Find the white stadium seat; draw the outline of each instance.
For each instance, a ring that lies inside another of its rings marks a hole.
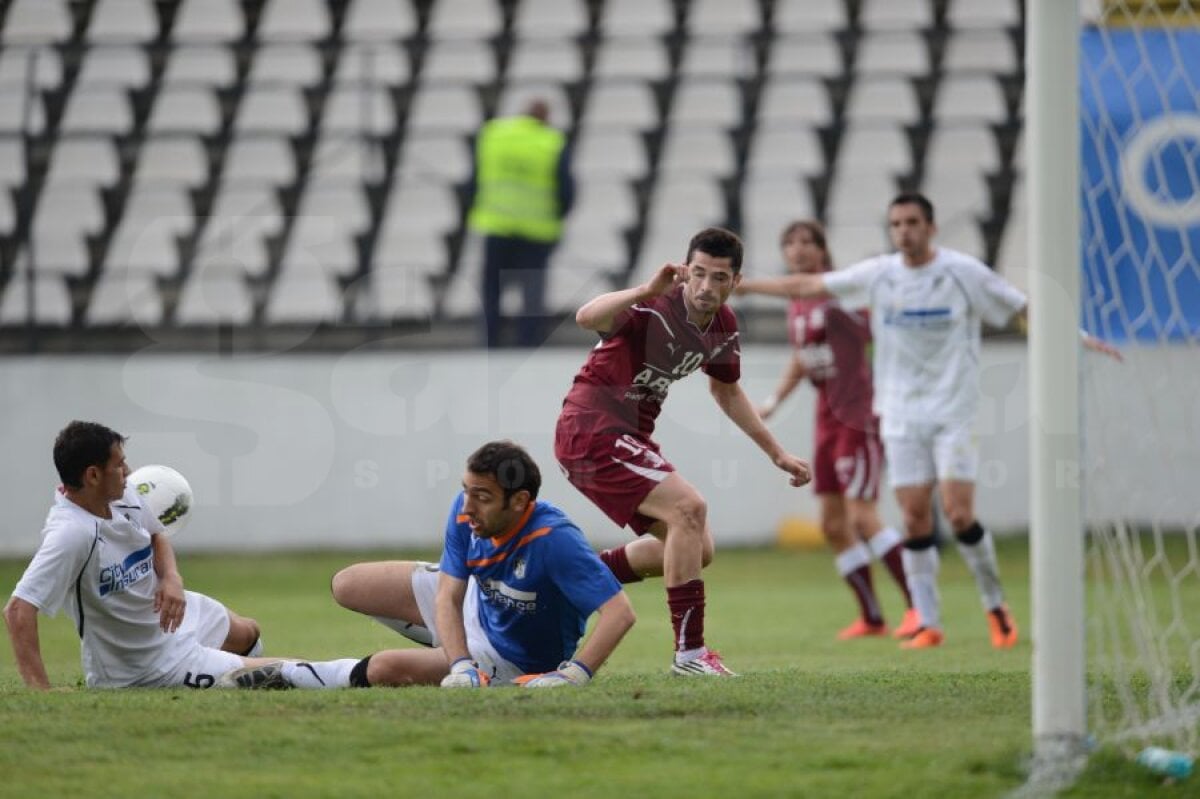
[[[289,264],[285,263],[270,290],[264,312],[265,320],[268,324],[335,322],[339,320],[342,314],[341,292],[332,276],[314,272],[293,270]]]
[[[394,104],[388,92],[382,88],[356,84],[341,84],[334,86],[327,96],[320,126],[323,132],[335,131],[345,133],[383,135],[392,131],[396,124]]]
[[[687,20],[687,29],[693,35],[742,35],[756,32],[762,25],[761,13],[759,4],[750,2],[729,2],[729,0],[693,0],[689,5]]]
[[[943,80],[938,90],[933,109],[933,118],[940,122],[954,121],[1001,122],[1007,119],[1007,111],[1002,90],[998,81],[991,77],[947,75]]]
[[[258,37],[264,41],[315,41],[323,39],[330,35],[332,29],[328,8],[324,0],[268,0],[262,12],[257,30]]]
[[[19,95],[30,81],[36,88],[46,90],[58,88],[62,81],[62,62],[58,51],[47,47],[25,46],[15,46],[0,47],[0,93]]]
[[[90,87],[82,87],[70,94],[60,126],[60,133],[83,132],[122,135],[131,131],[133,124],[133,117],[130,102],[125,90],[116,88]]]
[[[316,85],[322,79],[322,67],[320,55],[314,47],[304,44],[288,43],[290,44],[265,44],[256,48],[251,65],[248,78],[250,84],[260,85],[265,84],[310,87]]]
[[[581,221],[585,226],[600,227],[610,227],[630,225],[636,221],[637,208],[633,189],[627,181],[616,179],[605,179],[602,175],[591,180],[579,183],[573,208],[567,220],[568,227]]]
[[[407,53],[402,46],[393,42],[381,41],[348,43],[342,47],[334,74],[334,81],[348,84],[361,83],[372,85],[381,83],[393,86],[407,83],[411,77],[411,68]]]
[[[382,40],[387,41],[406,38],[413,35],[417,28],[417,19],[410,0],[352,0],[347,12],[342,32],[348,41]]]
[[[104,272],[128,272],[149,273],[171,276],[177,273],[179,265],[179,255],[176,238],[191,231],[197,223],[184,187],[138,185],[134,187],[128,198],[120,221],[115,228],[105,259]]]
[[[459,218],[459,209],[451,186],[421,181],[411,181],[394,184],[386,204],[380,229],[395,239],[402,238],[402,234],[426,230],[440,234],[448,232],[457,225]]]
[[[736,127],[743,118],[740,92],[733,80],[709,79],[690,80],[684,79],[677,86],[669,117],[673,125],[694,126],[698,125],[731,128]]]
[[[830,224],[851,225],[874,224],[877,228],[882,224],[883,210],[896,193],[896,182],[889,174],[875,169],[867,170],[852,170],[835,172],[830,187],[826,205],[826,216]]]
[[[404,264],[376,264],[358,295],[356,303],[357,315],[361,318],[384,321],[395,319],[425,319],[433,313],[434,299],[427,272],[421,269],[412,269]]]
[[[483,39],[468,41],[454,39],[439,41],[435,40],[425,54],[421,74],[423,81],[446,83],[479,84],[491,83],[497,76],[497,60],[492,46]]]
[[[432,131],[474,133],[482,122],[482,109],[479,98],[473,89],[463,86],[438,87],[434,88],[421,84],[413,96],[409,107],[408,126],[409,131],[427,132]]]
[[[624,130],[586,130],[581,133],[575,146],[573,168],[580,179],[596,176],[634,178],[642,177],[647,172],[648,162],[645,144],[637,132]]]
[[[736,166],[733,145],[728,135],[721,130],[684,126],[671,126],[664,140],[659,170],[664,173],[702,175],[716,177],[726,177],[732,174]]]
[[[843,56],[836,40],[830,36],[816,34],[777,39],[771,50],[767,68],[768,74],[773,76],[784,75],[796,75],[833,77],[841,74],[843,69]]]
[[[70,36],[72,27],[71,16],[65,0],[14,0],[4,20],[2,40],[6,45],[24,43],[48,43],[64,41]]]
[[[410,134],[405,139],[397,168],[399,175],[408,179],[420,177],[426,180],[457,182],[467,180],[472,166],[472,156],[466,138],[436,134]]]
[[[610,273],[604,264],[597,264],[575,254],[579,251],[568,249],[570,242],[565,240],[552,255],[547,275],[545,302],[547,310],[553,313],[573,314],[582,305],[596,296],[613,290]],[[579,255],[590,255],[589,251]]]
[[[861,125],[850,128],[843,133],[837,156],[838,169],[866,170],[871,169],[887,170],[895,173],[905,173],[912,169],[912,156],[910,147],[902,130],[894,125],[871,126]]]
[[[178,325],[246,324],[253,319],[253,300],[243,272],[237,262],[232,260],[220,260],[215,258],[195,265],[181,289],[175,317]]]
[[[73,181],[106,186],[115,183],[119,175],[119,164],[116,151],[111,141],[106,137],[62,138],[54,148],[51,156],[47,179],[52,184],[59,184]]]
[[[85,322],[90,326],[128,326],[151,327],[159,325],[162,321],[164,312],[163,301],[153,274],[103,271],[100,275],[92,291],[85,314]]]
[[[222,170],[224,183],[243,181],[251,183],[281,185],[293,183],[296,175],[296,166],[291,147],[285,138],[273,136],[240,136],[232,140],[226,153]]]
[[[748,166],[752,171],[778,170],[782,172],[814,175],[824,170],[826,165],[822,148],[814,129],[793,125],[776,127],[760,124],[756,129],[752,139],[749,153]]]
[[[359,136],[351,134],[329,134],[321,137],[313,154],[310,167],[310,174],[314,180],[326,182],[330,179],[342,182],[377,182],[382,179],[384,167],[383,153],[377,146]]]
[[[674,13],[669,0],[609,0],[604,4],[601,28],[604,34],[611,37],[634,36],[656,36],[664,34],[674,29]]]
[[[848,26],[845,2],[813,2],[813,0],[776,0],[773,20],[776,31],[781,34],[824,32],[840,30]]]
[[[40,97],[35,97],[31,103],[26,104],[26,98],[18,91],[0,91],[0,132],[14,133],[25,132],[35,134],[39,133],[44,129],[46,122],[45,107]]]
[[[659,112],[651,89],[648,84],[637,82],[601,83],[593,87],[589,95],[584,111],[584,126],[589,129],[600,128],[623,128],[647,130],[659,124]]]
[[[947,22],[953,28],[992,28],[1015,27],[1020,24],[1019,0],[951,0],[947,13]]]
[[[860,10],[859,23],[866,30],[910,29],[929,28],[933,26],[933,0],[864,0]]]
[[[922,37],[916,32],[898,31],[890,31],[881,33],[867,33],[860,38],[854,69],[861,74],[869,74],[918,76],[929,74],[931,65],[929,48]]]
[[[38,266],[77,276],[85,274],[91,266],[84,237],[99,232],[104,222],[103,210],[97,190],[75,182],[57,184],[48,183],[41,191],[34,217],[32,235],[34,240]]]
[[[502,29],[502,19],[497,0],[439,0],[432,8],[427,30],[427,34],[435,41],[452,38],[471,39],[480,39],[497,35]]]
[[[949,172],[956,170],[963,170],[984,172],[997,170],[1001,164],[996,137],[985,124],[965,124],[961,125],[940,125],[932,131],[926,149],[926,170]]]
[[[22,141],[18,138],[7,138],[0,138],[0,194],[8,195],[7,189],[22,183],[26,177],[24,146]]]
[[[511,56],[507,73],[508,80],[540,80],[570,82],[578,81],[583,75],[583,63],[579,49],[572,41],[556,40],[531,40],[518,41]]]
[[[846,108],[846,118],[852,124],[864,122],[888,122],[900,124],[912,124],[920,120],[920,110],[915,89],[911,81],[903,77],[886,77],[858,78],[852,86]]]
[[[205,88],[164,86],[159,92],[152,109],[148,125],[150,133],[183,132],[204,135],[214,134],[221,126],[221,113],[216,96],[213,91]]]
[[[725,79],[752,76],[755,70],[755,53],[748,40],[742,37],[691,37],[685,45],[679,74],[684,77],[708,77]]]
[[[535,98],[544,100],[550,108],[549,124],[560,129],[567,129],[573,126],[574,121],[567,93],[561,83],[532,81],[513,82],[505,83],[497,103],[497,115],[508,116],[524,112]]]
[[[253,132],[270,133],[281,135],[297,135],[305,129],[308,123],[306,107],[299,90],[285,87],[260,87],[250,86],[241,99],[235,118],[234,126],[237,133],[242,134]]]
[[[72,316],[72,305],[68,288],[61,275],[50,273],[38,273],[34,279],[34,320],[40,324],[64,326],[70,323]],[[16,264],[14,273],[7,283],[0,305],[0,325],[11,326],[25,323],[29,316],[27,301],[27,282],[23,255]]]
[[[978,30],[954,32],[949,37],[943,63],[943,69],[948,72],[980,71],[1007,74],[1015,72],[1018,67],[1016,50],[1013,39],[1007,30]]]
[[[111,43],[145,43],[155,38],[158,34],[158,21],[151,0],[99,0],[92,12],[86,36],[90,42]]]
[[[793,77],[788,78],[776,77],[765,80],[756,111],[760,123],[789,123],[818,126],[832,122],[833,115],[831,99],[824,83],[815,78]]]
[[[544,37],[567,38],[579,36],[586,31],[588,23],[588,11],[584,0],[523,0],[517,6],[514,21],[514,31],[519,38],[535,38]]]
[[[81,86],[85,92],[96,86],[111,86],[127,88],[143,88],[148,84],[150,77],[150,68],[146,55],[142,50],[131,47],[92,47],[84,55],[76,86],[77,92]]]
[[[219,42],[230,42],[241,38],[245,31],[245,19],[237,0],[183,0],[177,12],[172,34],[174,41],[182,43]]]
[[[845,224],[831,223],[826,230],[827,245],[836,267],[848,266],[858,261],[888,252],[892,249],[887,238],[884,220],[881,216],[878,220],[866,222],[857,222]]]
[[[670,70],[667,51],[662,41],[655,38],[628,38],[606,39],[600,43],[592,76],[599,81],[620,79],[660,80],[666,78]]]
[[[168,55],[163,81],[165,85],[184,85],[189,84],[208,87],[231,87],[236,79],[236,68],[232,51],[223,45],[210,45],[183,45],[173,48]]]

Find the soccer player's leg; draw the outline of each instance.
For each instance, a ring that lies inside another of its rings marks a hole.
[[[335,600],[345,608],[371,616],[381,623],[413,641],[426,646],[435,646],[436,636],[424,619],[414,588],[414,575],[424,571],[437,570],[434,565],[412,561],[383,561],[354,564],[337,572],[331,580],[331,590]]]
[[[874,588],[870,565],[870,551],[865,544],[854,536],[848,519],[845,500],[840,493],[823,493],[819,495],[822,532],[835,557],[835,566],[857,601],[859,608],[859,618],[837,633],[837,639],[843,640],[882,635],[886,634],[886,627]]]
[[[902,555],[909,588],[921,624],[912,637],[902,642],[902,647],[917,649],[940,645],[943,639],[939,594],[937,585],[940,562],[934,531],[932,497],[934,484],[930,482],[895,487],[896,500],[903,512],[907,537]]]
[[[216,599],[194,591],[185,591],[186,609],[183,621],[176,632],[180,635],[193,634],[200,645],[243,656],[258,656],[262,650],[259,624],[253,619],[242,616],[229,609]]]

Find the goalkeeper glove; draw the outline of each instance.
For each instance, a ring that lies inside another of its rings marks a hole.
[[[449,674],[441,682],[441,687],[456,688],[469,688],[488,687],[491,678],[473,661],[466,657],[461,657],[454,661],[451,665]]]
[[[572,660],[562,662],[556,671],[539,674],[529,674],[520,676],[514,679],[513,682],[526,688],[550,688],[569,685],[581,686],[587,684],[592,679],[592,673],[582,662]]]

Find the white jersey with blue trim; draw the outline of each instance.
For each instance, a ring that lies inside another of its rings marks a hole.
[[[1001,327],[1027,303],[1025,295],[977,259],[952,249],[938,247],[931,262],[917,267],[906,266],[900,253],[879,256],[824,275],[826,289],[849,308],[870,308],[874,343],[875,412],[881,417],[885,434],[899,424],[918,421],[945,425],[973,421],[978,408],[981,323]]]
[[[83,670],[89,687],[119,687],[148,682],[175,669],[194,646],[195,638],[162,632],[153,601],[159,581],[154,569],[151,534],[163,530],[157,519],[144,510],[136,491],[128,488],[122,498],[110,504],[111,519],[100,519],[58,492],[43,529],[42,543],[12,593],[52,617],[65,606],[81,638]]]

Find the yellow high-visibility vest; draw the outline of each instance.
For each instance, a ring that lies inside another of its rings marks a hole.
[[[554,242],[560,238],[562,227],[558,198],[557,166],[565,143],[564,134],[531,117],[519,116],[490,121],[481,129],[476,146],[476,195],[468,219],[470,228],[486,235],[510,236],[543,242]]]

